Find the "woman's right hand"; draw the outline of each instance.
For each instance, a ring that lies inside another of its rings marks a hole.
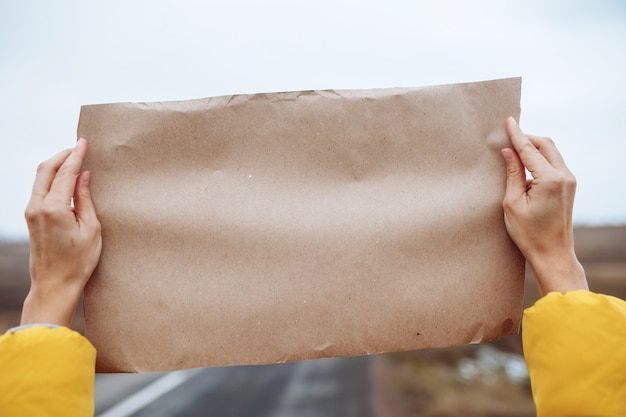
[[[506,129],[514,149],[506,148],[501,151],[505,161],[507,178],[505,195],[503,203],[507,231],[525,257],[534,272],[541,296],[553,291],[564,292],[588,288],[585,273],[575,254],[573,237],[572,214],[576,181],[551,139],[524,134],[511,116],[506,122]],[[526,169],[533,178],[526,180]]]

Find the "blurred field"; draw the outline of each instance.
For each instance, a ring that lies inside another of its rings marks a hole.
[[[4,242],[0,241],[0,333],[11,327],[19,324],[19,314],[23,300],[28,291],[29,285],[28,260],[29,250],[27,242]]]
[[[467,417],[526,417],[535,416],[528,378],[512,378],[506,366],[519,364],[514,357],[522,358],[521,335],[516,335],[489,343],[449,348],[417,351],[385,355],[382,364],[378,364],[378,389],[385,392],[379,397],[385,399],[383,416],[407,417],[411,416],[430,417],[462,416]],[[614,227],[580,227],[575,230],[576,252],[585,269],[591,290],[626,299],[626,226]],[[530,306],[539,298],[531,271],[527,268],[526,281],[525,306]],[[491,360],[484,360],[485,352],[492,355]],[[510,352],[517,356],[507,356]],[[504,361],[499,353],[503,353]]]
[[[520,369],[521,339],[519,335],[486,344],[381,355],[374,358],[373,372],[377,397],[382,399],[379,412],[381,416],[409,417],[482,416],[519,417],[535,416],[528,379]],[[626,299],[626,226],[616,227],[580,227],[575,230],[576,251],[584,267],[592,290]],[[0,242],[0,332],[19,324],[21,304],[29,289],[28,259],[28,244],[24,242]],[[532,275],[527,270],[525,305],[530,306],[538,297]],[[85,327],[79,310],[73,327],[81,331]]]

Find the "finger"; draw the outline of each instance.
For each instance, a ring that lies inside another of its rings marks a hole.
[[[76,184],[77,176],[80,171],[83,161],[87,151],[87,142],[83,139],[79,139],[75,147],[67,158],[59,168],[52,182],[49,193],[47,198],[52,198],[61,200],[69,203],[70,199],[74,194]]]
[[[526,135],[536,148],[548,161],[551,165],[558,169],[568,169],[562,156],[551,139],[546,137],[540,137],[528,134]]]
[[[512,148],[506,148],[501,151],[506,164],[506,187],[504,199],[505,203],[511,203],[520,199],[526,192],[527,188],[526,173],[523,165],[517,153]]]
[[[94,204],[91,195],[89,186],[90,184],[90,173],[87,171],[79,174],[79,175],[76,181],[76,186],[74,196],[74,211],[78,221],[83,224],[94,225],[98,223]]]
[[[72,151],[70,148],[54,155],[49,159],[41,163],[38,168],[33,187],[31,200],[34,199],[42,199],[49,193],[51,185],[58,170],[63,163]]]
[[[506,122],[506,129],[510,139],[523,165],[536,177],[536,173],[551,167],[550,163],[531,141],[528,136],[524,134],[512,117],[509,117]]]

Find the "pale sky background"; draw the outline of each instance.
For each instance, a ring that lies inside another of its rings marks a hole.
[[[80,105],[107,102],[181,100],[227,94],[317,89],[340,89],[419,86],[476,81],[515,76],[523,76],[521,125],[526,132],[553,137],[579,182],[574,217],[576,224],[626,224],[626,1],[457,1],[343,0],[185,1],[181,0],[99,1],[0,0],[0,237],[27,237],[23,213],[38,163],[75,142]]]

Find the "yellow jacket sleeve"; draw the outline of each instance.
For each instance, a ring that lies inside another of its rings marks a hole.
[[[41,417],[45,416],[92,417],[94,412],[94,395],[96,350],[86,338],[76,332],[64,327],[51,329],[46,327],[33,327],[0,336],[0,417]]]
[[[523,346],[538,417],[583,416],[626,416],[626,302],[617,298],[585,291],[576,291],[567,293],[549,293],[523,314]]]

